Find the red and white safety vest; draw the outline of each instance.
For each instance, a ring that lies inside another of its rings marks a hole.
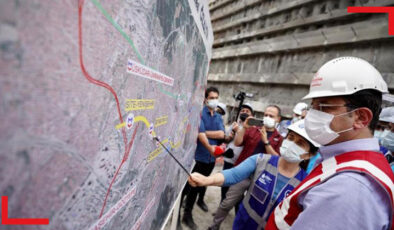
[[[365,173],[369,175],[383,187],[384,187],[391,201],[392,206],[394,207],[393,196],[394,198],[394,175],[387,161],[381,153],[369,151],[356,151],[344,153],[339,155],[325,160],[320,164],[293,190],[291,194],[282,201],[275,209],[271,215],[266,226],[265,230],[278,229],[290,229],[300,213],[303,211],[298,202],[299,195],[317,185],[325,181],[341,172],[352,172]]]

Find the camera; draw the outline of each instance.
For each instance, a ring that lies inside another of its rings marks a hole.
[[[233,95],[233,98],[234,96],[235,100],[240,101],[239,104],[238,109],[239,107],[237,114],[235,118],[235,121],[237,121],[240,111],[240,109],[243,103],[245,98],[247,97],[248,98],[252,98],[253,96],[253,94],[251,93],[247,93],[240,91],[237,95]]]
[[[253,94],[251,93],[247,93],[240,91],[242,92],[240,92],[236,95],[234,95],[234,98],[237,100],[242,101],[246,98],[252,98],[253,96]]]
[[[262,119],[254,118],[250,118],[248,121],[248,125],[253,126],[261,127],[264,126],[264,120]]]

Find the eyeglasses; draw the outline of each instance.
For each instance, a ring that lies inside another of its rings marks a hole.
[[[388,123],[383,123],[379,122],[376,126],[376,128],[374,129],[379,130],[384,130],[382,131],[386,130],[389,130],[393,132],[394,130],[394,126],[392,126]]]
[[[321,103],[319,104],[311,104],[311,108],[316,110],[323,111],[323,108],[326,107],[332,108],[333,107],[343,107],[354,108],[356,107],[350,104],[327,104]]]
[[[390,129],[390,126],[389,125],[385,125],[377,124],[376,127],[376,129],[381,130]]]

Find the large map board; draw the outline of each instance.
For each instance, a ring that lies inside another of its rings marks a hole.
[[[49,225],[23,226],[0,225],[0,229],[54,229],[58,230],[91,229],[160,229],[169,213],[188,176],[151,136],[157,136],[190,171],[193,161],[204,91],[211,54],[213,36],[209,18],[208,1],[198,0],[30,0],[19,1],[0,0],[0,195],[8,197],[8,216],[14,218],[49,218]]]

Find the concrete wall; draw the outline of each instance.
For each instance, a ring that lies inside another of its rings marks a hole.
[[[388,36],[388,14],[363,14],[347,13],[347,6],[394,6],[393,0],[280,0],[216,0],[210,2],[210,11],[214,34],[214,47],[208,80],[209,85],[216,85],[221,92],[221,101],[231,106],[236,104],[232,96],[240,90],[255,94],[254,98],[249,101],[261,112],[267,104],[276,104],[281,107],[285,116],[291,116],[292,107],[308,92],[310,80],[321,65],[333,58],[341,56],[357,56],[370,62],[380,71],[388,84],[392,93],[394,89],[394,36]]]

